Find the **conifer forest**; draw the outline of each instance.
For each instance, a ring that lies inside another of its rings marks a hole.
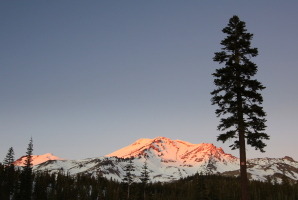
[[[127,192],[127,183],[108,180],[100,176],[93,176],[86,174],[82,174],[70,175],[63,171],[58,173],[38,172],[33,172],[31,176],[32,182],[27,182],[32,188],[27,191],[22,188],[24,184],[20,184],[22,177],[22,170],[8,167],[0,165],[0,199],[5,200],[13,199],[51,200],[124,200],[128,199]],[[213,175],[206,175],[196,174],[196,175],[178,180],[170,183],[163,183],[159,182],[155,183],[148,182],[147,184],[139,183],[132,183],[130,186],[130,194],[129,199],[134,200],[217,200],[239,200],[241,193],[240,186],[238,178]],[[285,178],[282,183],[274,183],[274,180],[268,180],[268,182],[250,181],[249,184],[250,198],[256,200],[294,200],[298,199],[298,182],[291,183]]]

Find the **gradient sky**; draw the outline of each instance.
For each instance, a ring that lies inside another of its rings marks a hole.
[[[215,114],[216,106],[212,106],[210,92],[215,89],[212,74],[216,68],[223,67],[212,60],[215,52],[220,51],[220,41],[227,36],[221,32],[233,15],[238,15],[241,21],[245,21],[249,32],[254,34],[251,46],[259,48],[259,56],[251,60],[260,67],[256,78],[268,88],[261,92],[264,98],[263,108],[267,113],[267,132],[271,137],[265,153],[261,153],[251,148],[247,148],[247,158],[291,156],[298,161],[297,147],[298,79],[297,59],[298,55],[298,1],[202,1],[155,0],[145,1],[61,1],[0,1],[0,25],[1,29],[0,46],[0,96],[0,162],[4,159],[10,146],[14,147],[16,159],[25,154],[30,138],[33,137],[34,155],[50,153],[62,158],[75,159],[103,156],[126,146],[141,138],[154,138],[160,136],[187,141],[195,144],[202,143],[211,143],[238,157],[238,150],[233,151],[228,147],[233,141],[224,144],[215,140],[220,133],[217,129],[219,121]]]

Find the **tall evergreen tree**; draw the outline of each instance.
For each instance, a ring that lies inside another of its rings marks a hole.
[[[14,188],[14,180],[15,170],[13,162],[14,162],[14,151],[12,147],[10,147],[6,156],[3,162],[4,168],[3,174],[2,191],[0,197],[1,197],[0,199],[7,200],[11,199],[12,194],[13,196]]]
[[[132,157],[131,159],[130,157],[129,162],[125,167],[124,169],[125,173],[124,178],[123,177],[122,181],[127,184],[127,197],[129,200],[130,196],[130,187],[134,181],[134,177],[132,172],[136,170],[135,169],[134,165],[132,161]]]
[[[150,180],[149,175],[150,171],[149,173],[147,163],[146,160],[142,168],[141,177],[140,179],[142,184],[143,189],[144,199],[146,199],[146,186],[149,180]]]
[[[27,148],[26,157],[24,163],[24,164],[20,177],[20,181],[18,198],[24,200],[31,200],[32,192],[33,175],[32,172],[32,160],[33,146],[33,142],[32,138],[31,138]]]
[[[13,164],[12,163],[14,162],[14,152],[13,147],[10,147],[6,156],[3,162],[4,167],[5,166],[9,166]]]
[[[218,126],[218,130],[226,132],[217,136],[217,140],[224,142],[230,139],[235,139],[233,144],[231,145],[232,149],[240,149],[240,171],[242,190],[242,199],[245,200],[249,199],[247,180],[245,141],[257,150],[263,152],[266,145],[262,140],[264,139],[268,140],[269,136],[264,131],[266,127],[265,122],[265,118],[266,114],[261,106],[263,99],[261,94],[257,92],[266,88],[258,81],[252,78],[257,72],[257,65],[249,59],[258,55],[258,49],[249,47],[254,34],[247,33],[245,22],[241,21],[238,16],[233,16],[229,21],[228,26],[221,31],[228,36],[220,42],[223,47],[221,52],[215,52],[214,62],[225,63],[225,67],[217,69],[215,73],[211,74],[215,77],[214,83],[217,88],[210,94],[213,95],[211,100],[213,105],[217,104],[219,107],[216,111],[217,117],[226,116],[221,118]]]

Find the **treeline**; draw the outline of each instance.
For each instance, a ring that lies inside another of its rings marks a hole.
[[[134,169],[132,159],[127,159],[128,163],[124,168],[125,174],[121,182],[106,179],[100,174],[95,175],[80,173],[72,175],[62,170],[58,172],[52,173],[45,171],[32,171],[32,159],[33,143],[31,139],[27,149],[25,162],[23,167],[17,167],[13,165],[14,157],[13,147],[10,148],[2,165],[0,162],[0,200],[128,200],[126,199],[135,200],[239,200],[241,196],[240,183],[239,178],[214,175],[208,175],[198,174],[172,182],[164,183],[159,182],[155,183],[149,182],[149,171],[145,162],[137,184],[135,180]],[[273,179],[266,182],[254,181],[249,181],[249,193],[252,200],[298,200],[298,181],[290,182],[285,175],[280,183]]]
[[[18,169],[7,171],[6,166],[0,165],[0,178],[1,184],[0,186],[1,200],[17,199],[48,200],[126,200],[128,191],[127,183],[108,180],[100,176],[93,176],[86,174],[82,174],[70,175],[62,171],[58,173],[38,172],[32,173],[32,189],[28,192],[31,196],[22,196],[20,188],[20,184],[22,171]],[[196,174],[196,175],[169,183],[147,183],[145,186],[141,183],[132,183],[130,186],[130,200],[195,200],[240,200],[240,188],[239,179],[232,177],[226,177],[215,175],[204,175]],[[286,181],[280,184],[274,184],[267,182],[251,181],[249,185],[251,199],[256,200],[298,200],[298,183],[290,184]]]

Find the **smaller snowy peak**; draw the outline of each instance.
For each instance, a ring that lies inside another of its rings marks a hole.
[[[281,164],[280,163],[288,165],[290,165],[294,166],[298,168],[298,162],[296,161],[292,158],[288,156],[286,156],[282,158],[266,158],[268,157],[263,158],[259,158],[249,159],[248,162],[250,164],[255,165],[270,166],[275,164],[277,163]],[[297,172],[298,174],[298,171]]]
[[[40,155],[32,155],[32,162],[33,166],[40,164],[49,160],[66,160],[53,155],[52,153],[46,153],[48,154]],[[26,156],[22,156],[22,157],[15,161],[14,164],[14,165],[19,166],[24,166],[25,160],[26,160]]]

